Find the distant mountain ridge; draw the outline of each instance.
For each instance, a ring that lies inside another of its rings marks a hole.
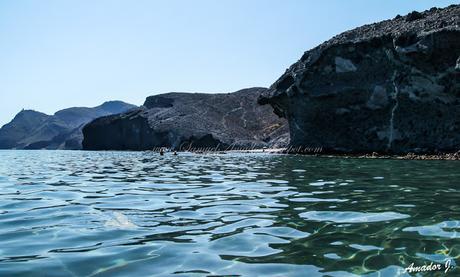
[[[49,115],[33,110],[23,110],[16,115],[10,123],[4,125],[0,130],[0,149],[81,149],[81,143],[83,138],[81,130],[85,124],[99,117],[126,112],[138,106],[119,101],[109,101],[93,108],[83,107],[74,107],[65,109],[58,111],[53,115]]]

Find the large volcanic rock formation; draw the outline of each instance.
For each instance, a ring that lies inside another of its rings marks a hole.
[[[277,114],[288,119],[292,145],[296,147],[320,147],[329,152],[384,152],[397,153],[420,152],[456,151],[460,148],[460,5],[454,5],[444,9],[434,8],[422,13],[414,12],[406,16],[398,16],[392,20],[364,26],[341,34],[307,52],[280,77],[258,101],[263,104],[271,104]]]
[[[257,104],[257,98],[267,89],[261,88],[251,88],[232,93],[220,94],[190,93],[170,93],[152,96],[148,97],[142,107],[127,113],[99,118],[86,125],[83,130],[84,137],[83,148],[89,150],[150,150],[156,147],[170,147],[175,149],[206,148],[211,147],[219,149],[274,146],[285,146],[288,142],[287,122],[277,117],[269,106],[261,106]]]
[[[0,149],[82,149],[81,143],[83,138],[82,132],[82,128],[85,124],[98,117],[125,112],[136,107],[136,106],[119,101],[108,101],[99,106],[91,108],[83,107],[74,107],[58,111],[53,115],[49,115],[31,110],[24,110],[18,113],[11,122],[3,126],[0,130]]]

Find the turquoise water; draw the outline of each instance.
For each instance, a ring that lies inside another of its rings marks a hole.
[[[460,161],[417,161],[346,159],[262,154],[235,154],[209,155],[187,154],[161,156],[147,152],[8,151],[0,151],[0,276],[216,276],[229,275],[254,276],[410,276],[402,271],[413,262],[415,266],[450,261],[453,267],[460,261]],[[460,272],[458,267],[449,269],[447,276],[458,276]]]

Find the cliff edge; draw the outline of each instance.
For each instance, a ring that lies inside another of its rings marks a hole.
[[[359,153],[380,152],[400,154],[409,152],[428,153],[458,151],[460,147],[460,5],[453,5],[443,9],[434,8],[421,13],[415,12],[378,23],[364,26],[341,34],[307,52],[280,77],[259,99],[260,104],[270,104],[278,115],[288,119],[290,132],[291,145],[295,147],[321,147],[324,152],[341,153]]]

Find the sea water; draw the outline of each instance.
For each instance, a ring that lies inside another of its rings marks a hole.
[[[424,161],[336,158],[264,154],[198,154],[180,153],[176,156],[167,153],[164,157],[152,152],[20,151],[0,151],[0,276],[229,276],[409,276],[408,267],[434,264],[447,265],[450,275],[460,274],[456,265],[460,255],[460,161]]]

